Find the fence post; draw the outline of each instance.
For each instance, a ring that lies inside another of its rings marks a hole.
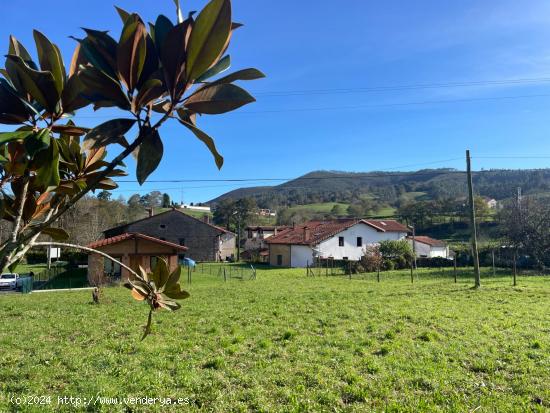
[[[517,266],[517,250],[514,250],[513,268],[513,286],[516,286]]]
[[[352,279],[351,266],[351,260],[350,262],[349,260],[348,265],[349,278],[350,280]]]
[[[456,254],[453,261],[454,269],[454,283],[457,283],[457,266],[456,257],[457,259]]]
[[[224,282],[228,281],[227,280],[226,274],[226,270],[224,266],[223,270]]]
[[[410,266],[410,270],[411,280],[411,284],[414,283],[414,279],[413,266],[412,260],[411,259]]]

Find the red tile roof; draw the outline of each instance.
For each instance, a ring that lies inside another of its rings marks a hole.
[[[265,241],[270,244],[288,244],[315,245],[359,223],[365,224],[373,228],[379,232],[399,232],[408,233],[408,228],[394,220],[368,220],[346,219],[337,219],[339,220],[319,221],[310,221],[304,224],[291,227],[281,231],[275,236],[269,238]],[[309,232],[309,237],[304,240],[305,231]]]
[[[248,226],[244,229],[247,230],[254,230],[273,231],[276,229],[279,231],[289,228],[288,226],[272,226],[274,225],[268,226],[264,226],[261,225],[257,226]]]
[[[156,243],[176,249],[183,251],[186,251],[188,248],[184,246],[180,245],[174,243],[138,233],[126,233],[112,237],[100,240],[94,242],[88,245],[88,247],[96,249],[100,247],[109,245],[114,244],[128,240],[137,238]]]
[[[395,220],[362,220],[381,232],[404,232],[406,233],[410,231],[408,227],[402,224]]]
[[[432,237],[424,236],[415,236],[415,241],[421,243],[432,246],[437,247],[445,247],[446,245],[447,244],[443,241],[431,238]],[[412,236],[408,238],[412,240]]]

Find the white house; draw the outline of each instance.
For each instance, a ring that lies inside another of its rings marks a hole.
[[[415,251],[417,257],[422,258],[433,258],[437,257],[446,258],[450,258],[449,249],[446,243],[443,241],[435,239],[425,236],[416,236],[414,239],[414,246],[412,237],[407,238]]]
[[[288,228],[271,237],[266,241],[269,247],[269,263],[274,266],[297,267],[305,267],[317,258],[323,259],[350,260],[356,261],[360,259],[366,246],[385,240],[397,240],[406,239],[409,229],[395,220],[372,220],[340,219],[327,221],[311,221],[301,225]]]
[[[488,208],[493,209],[497,208],[498,204],[498,202],[496,199],[488,197],[483,197],[483,199],[486,203]]]
[[[186,209],[196,211],[207,212],[211,212],[211,210],[210,206],[203,206],[187,204],[183,204],[179,207],[182,209]]]

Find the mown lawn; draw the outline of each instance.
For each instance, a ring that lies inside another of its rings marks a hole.
[[[306,278],[303,270],[258,270],[258,279],[242,281],[194,273],[190,297],[178,312],[155,314],[153,334],[140,343],[141,325],[145,323],[147,308],[131,298],[125,288],[106,288],[103,304],[92,306],[90,292],[53,292],[16,296],[0,296],[0,411],[127,411],[290,412],[443,411],[447,412],[542,411],[550,408],[550,278],[521,277],[514,288],[509,277],[484,278],[481,290],[471,290],[472,281],[461,277],[456,285],[448,272],[443,278],[438,272],[422,273],[412,286],[408,272],[384,273],[379,284],[373,275],[364,280],[329,277]],[[57,396],[96,397],[143,397],[190,398],[191,404],[177,409],[173,407],[92,405],[78,408],[68,405],[57,405]],[[12,395],[52,395],[50,408],[10,405],[8,397]]]

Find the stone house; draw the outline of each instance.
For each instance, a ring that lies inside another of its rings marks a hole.
[[[104,231],[104,237],[108,238],[125,233],[138,233],[186,247],[186,251],[179,254],[180,260],[185,257],[191,258],[197,261],[221,261],[235,257],[236,239],[235,234],[223,228],[212,224],[205,218],[204,220],[198,219],[176,209],[172,209],[155,215],[150,210],[150,216],[130,223],[121,225]]]

